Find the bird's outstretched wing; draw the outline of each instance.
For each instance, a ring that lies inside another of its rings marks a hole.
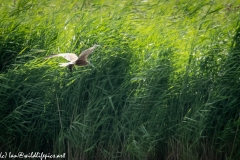
[[[78,56],[76,54],[72,53],[62,53],[58,54],[55,54],[45,57],[46,59],[49,58],[58,57],[62,57],[71,62],[73,62],[77,60],[78,58]]]
[[[87,61],[87,59],[88,55],[92,53],[97,46],[100,46],[98,45],[93,45],[95,46],[88,48],[90,49],[85,50],[80,54],[78,59],[82,60]]]

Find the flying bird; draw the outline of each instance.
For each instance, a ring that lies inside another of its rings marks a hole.
[[[85,66],[89,64],[88,60],[87,62],[87,57],[93,52],[95,48],[99,46],[95,44],[95,45],[90,48],[89,47],[86,51],[85,49],[78,57],[76,54],[72,53],[62,53],[51,55],[44,58],[46,59],[56,57],[62,57],[69,61],[70,62],[64,63],[60,63],[59,67],[60,66],[63,67],[68,67],[71,72],[74,65],[81,66]]]

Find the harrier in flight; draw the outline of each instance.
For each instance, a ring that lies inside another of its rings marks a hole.
[[[63,67],[68,67],[71,72],[74,65],[80,66],[84,66],[90,63],[87,61],[87,57],[93,52],[95,48],[99,46],[95,44],[94,46],[86,50],[84,50],[78,57],[76,54],[72,53],[63,53],[51,55],[47,57],[45,57],[46,59],[56,57],[62,57],[69,61],[70,62],[64,63],[60,63],[60,66]]]

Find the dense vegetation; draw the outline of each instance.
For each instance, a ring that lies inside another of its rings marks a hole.
[[[240,159],[240,34],[239,17],[240,7],[238,1],[204,0],[199,1],[183,0],[176,1],[172,0],[132,0],[126,1],[104,0],[50,0],[19,0],[13,1],[1,0],[0,7],[0,145],[0,152],[24,153],[37,152],[56,154],[66,153],[68,160],[91,159],[131,159],[201,160]],[[44,57],[53,53],[68,52],[79,53],[94,44],[101,44],[90,57],[89,61],[93,64],[85,67],[75,67],[71,74],[67,68],[60,68],[57,63],[66,61],[60,58],[45,60]]]

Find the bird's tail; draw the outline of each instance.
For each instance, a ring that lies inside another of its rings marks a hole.
[[[58,66],[65,67],[69,67],[69,66],[74,64],[71,62],[67,62],[69,63],[60,63],[60,65]]]

